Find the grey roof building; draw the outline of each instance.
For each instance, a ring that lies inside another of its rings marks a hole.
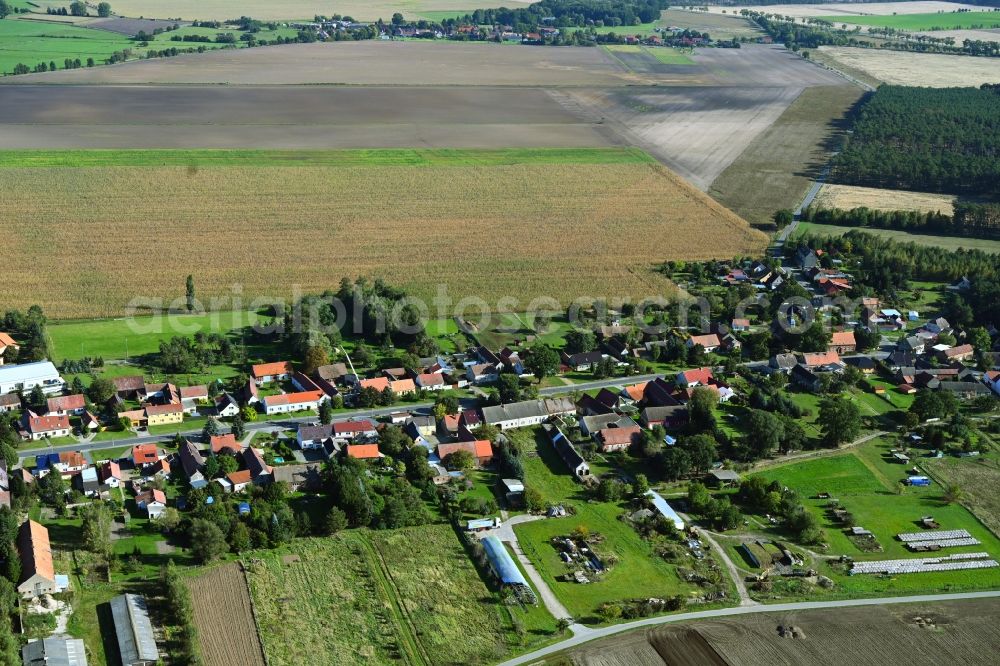
[[[159,660],[159,656],[150,619],[144,597],[132,594],[124,594],[112,599],[110,603],[121,660],[122,666],[155,666]]]
[[[31,641],[22,647],[21,654],[24,666],[87,666],[84,642],[80,639],[75,639],[64,636],[52,636],[44,639]]]

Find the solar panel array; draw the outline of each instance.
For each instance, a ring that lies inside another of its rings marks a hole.
[[[965,538],[971,537],[971,535],[967,530],[962,529],[958,530],[937,530],[898,534],[897,537],[904,543],[934,539],[941,540],[947,540]]]
[[[985,552],[978,553],[964,553],[941,557],[854,562],[850,574],[893,574],[916,573],[979,569],[996,567],[1000,565],[997,561],[989,558],[989,554]]]
[[[916,549],[936,546],[941,548],[978,545],[981,543],[978,539],[971,537],[966,538],[948,539],[936,539],[924,541],[918,541],[906,542],[907,548]]]

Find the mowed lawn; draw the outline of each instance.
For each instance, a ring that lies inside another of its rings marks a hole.
[[[597,623],[596,610],[602,603],[644,597],[664,598],[680,594],[686,596],[698,588],[680,581],[675,567],[656,555],[650,545],[627,523],[617,518],[628,509],[625,504],[589,502],[583,488],[570,474],[547,441],[539,437],[538,445],[539,457],[525,458],[526,485],[538,489],[547,502],[569,504],[576,508],[576,515],[521,524],[514,527],[520,546],[561,602],[576,619]],[[593,534],[600,534],[604,541],[595,547],[599,554],[614,554],[619,560],[600,581],[587,584],[560,581],[556,578],[572,570],[563,563],[551,541],[552,537],[569,535],[577,526],[585,526]]]
[[[892,28],[909,31],[951,30],[977,28],[991,29],[1000,27],[1000,12],[982,11],[978,12],[964,12],[859,16],[827,16],[817,17],[837,25],[844,24]]]
[[[523,309],[535,297],[550,297],[563,304],[582,296],[643,298],[673,294],[673,285],[652,270],[665,259],[727,258],[760,252],[767,238],[637,149],[607,149],[278,151],[21,151],[0,153],[0,192],[9,229],[0,260],[20,281],[0,288],[0,300],[23,309],[38,301],[51,318],[119,317],[129,304],[168,305],[183,294],[185,277],[192,273],[200,299],[229,295],[237,284],[245,304],[257,298],[290,299],[296,286],[303,294],[335,288],[341,277],[380,278],[418,297],[431,299],[443,289],[454,301],[475,295],[494,305],[506,297],[505,310]],[[141,240],[141,248],[123,245],[123,239]],[[484,239],[503,239],[501,250]]]
[[[944,529],[965,529],[981,541],[980,545],[944,549],[939,555],[964,552],[985,552],[1000,560],[1000,540],[963,506],[944,502],[942,487],[935,483],[926,488],[906,487],[900,483],[912,466],[889,462],[890,441],[879,439],[840,455],[776,467],[760,473],[762,477],[773,480],[798,492],[808,510],[815,514],[824,530],[829,548],[810,546],[816,551],[831,556],[846,555],[857,560],[903,559],[930,556],[909,552],[895,536],[902,532],[920,532],[919,520],[924,516],[933,516]],[[828,595],[842,596],[883,595],[995,588],[1000,585],[1000,568],[980,570],[900,575],[888,577],[866,575],[848,576],[844,567],[831,560],[819,564],[820,572],[834,579],[837,585]],[[848,539],[842,527],[831,520],[826,511],[829,500],[816,498],[818,493],[828,493],[839,501],[839,505],[854,515],[856,524],[873,532],[883,548],[883,552],[863,552]],[[919,456],[913,461],[918,465],[923,464]]]
[[[107,31],[50,22],[13,19],[0,20],[0,74],[11,74],[18,63],[24,64],[32,69],[41,62],[55,62],[58,69],[63,69],[65,58],[80,59],[84,66],[88,57],[93,57],[99,65],[114,52],[135,47],[135,43],[124,36]]]
[[[53,361],[57,363],[67,358],[101,357],[106,360],[121,359],[159,352],[159,343],[175,336],[190,336],[197,332],[227,334],[235,329],[250,327],[262,320],[256,312],[227,310],[208,314],[169,314],[116,319],[50,322],[46,330],[48,335]],[[179,292],[183,292],[183,283],[179,288]]]

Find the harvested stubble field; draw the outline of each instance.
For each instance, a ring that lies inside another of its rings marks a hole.
[[[315,15],[336,13],[364,21],[382,19],[388,21],[394,12],[400,12],[410,19],[418,18],[428,11],[436,12],[447,11],[464,13],[479,8],[497,7],[495,0],[349,0],[339,1],[334,4],[320,0],[283,0],[276,2],[265,0],[122,0],[114,5],[115,11],[130,16],[178,17],[191,20],[225,20],[244,15],[264,20],[312,19]],[[529,3],[522,0],[504,0],[503,6],[514,8],[525,6]]]
[[[22,86],[0,86],[0,145],[8,149],[31,148],[291,148],[467,147],[471,148],[601,146],[613,141],[595,118],[583,119],[560,105],[545,89],[533,88],[458,87],[216,86]]]
[[[0,84],[200,84],[279,85],[312,84],[423,86],[498,86],[559,88],[646,85],[727,86],[785,86],[830,85],[844,81],[780,46],[748,45],[740,49],[700,49],[691,57],[694,65],[668,65],[647,54],[636,54],[628,66],[603,48],[557,48],[463,42],[388,42],[369,40],[364,41],[282,45],[263,48],[231,49],[150,60],[137,60],[111,66],[0,78]]]
[[[821,208],[837,208],[847,210],[860,207],[866,207],[870,209],[890,211],[902,210],[928,212],[940,212],[950,216],[953,212],[953,206],[957,197],[949,195],[834,184],[823,184],[812,205]]]
[[[977,249],[987,252],[1000,253],[1000,244],[999,240],[911,233],[903,230],[862,227],[854,227],[809,223],[800,223],[796,229],[794,237],[798,238],[805,235],[830,236],[841,236],[853,230],[859,230],[872,234],[885,237],[903,243],[910,242],[920,245],[943,248],[948,250],[969,249]]]
[[[863,2],[812,4],[792,4],[749,6],[744,8],[748,10],[797,17],[815,17],[835,15],[851,16],[856,15],[870,15],[919,14],[937,12],[953,12],[959,9],[965,9],[973,11],[982,11],[984,7],[936,0],[915,0],[898,2]],[[719,6],[711,6],[709,11],[719,13],[738,13],[743,7]]]
[[[288,297],[294,284],[306,292],[327,290],[342,276],[381,277],[419,297],[432,298],[443,284],[453,297],[478,296],[495,305],[501,297],[517,297],[521,308],[533,297],[550,296],[564,303],[578,297],[647,297],[672,293],[673,286],[650,269],[662,260],[724,258],[760,252],[767,237],[635,149],[514,149],[502,151],[150,151],[0,152],[0,188],[8,231],[0,261],[19,280],[0,290],[0,301],[22,308],[40,300],[50,316],[61,318],[119,316],[134,297],[172,299],[182,294],[185,276],[193,273],[200,298],[229,293],[233,284],[241,284],[246,302],[256,296]]]
[[[646,666],[679,666],[709,664],[749,666],[773,666],[777,664],[808,664],[838,666],[858,666],[882,663],[905,664],[995,664],[995,647],[1000,639],[1000,626],[995,622],[1000,603],[993,599],[940,603],[922,603],[753,614],[641,631],[595,642],[569,653],[568,658],[577,666],[617,666],[627,664],[642,664]],[[780,636],[778,626],[798,628],[797,637]]]
[[[888,84],[939,88],[946,87],[980,86],[984,83],[997,83],[1000,79],[1000,64],[993,58],[894,51],[870,48],[834,47],[823,46],[818,49],[821,56],[830,58],[834,67],[841,63],[848,68],[858,70],[875,79]]]
[[[254,619],[250,596],[245,576],[238,563],[229,563],[209,570],[188,582],[194,604],[194,621],[198,631],[198,640],[202,657],[206,666],[264,666],[265,662]]]
[[[853,86],[839,85],[806,88],[775,122],[758,134],[751,144],[714,180],[708,190],[710,195],[755,225],[770,225],[773,213],[780,208],[796,208],[827,160],[836,138],[844,130],[846,114],[862,95],[862,90]]]

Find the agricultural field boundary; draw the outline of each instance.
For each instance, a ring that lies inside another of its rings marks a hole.
[[[401,643],[405,644],[409,663],[416,665],[434,663],[420,640],[416,627],[405,606],[400,600],[401,594],[395,583],[383,556],[376,545],[366,535],[362,534],[360,540],[369,554],[371,563],[375,564],[373,572],[377,579],[380,588],[384,594],[395,617]]]
[[[524,164],[655,164],[655,160],[639,148],[520,148],[498,149],[450,149],[266,150],[190,150],[186,149],[140,150],[24,150],[0,151],[0,168],[102,167],[229,166],[322,166],[327,167],[420,166],[494,166]]]

